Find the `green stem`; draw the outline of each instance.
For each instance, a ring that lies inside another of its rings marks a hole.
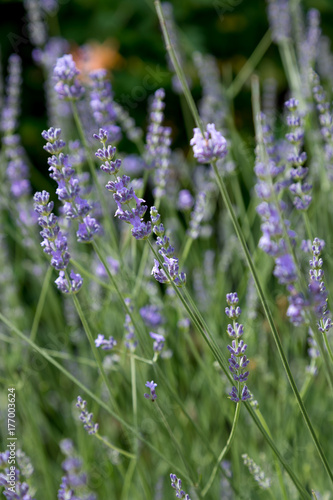
[[[131,375],[132,397],[133,420],[133,424],[135,429],[139,428],[138,427],[137,416],[137,399],[136,378],[136,374],[135,359],[133,355],[131,355],[130,359]],[[138,444],[136,439],[135,444],[135,453],[137,456],[138,450]]]
[[[280,465],[275,455],[274,459],[276,471],[277,474],[280,487],[284,500],[288,500],[288,497],[286,489],[283,480],[282,472],[280,466]],[[256,412],[259,419],[266,431],[269,436],[272,437],[270,431],[266,422],[264,418],[259,409],[257,409]]]
[[[240,412],[241,404],[243,403],[237,403],[235,412],[231,431],[228,439],[225,446],[222,450],[214,467],[210,477],[206,485],[202,491],[202,497],[205,497],[210,488],[211,487],[221,462],[226,454],[230,448],[232,441],[234,437],[237,425]]]
[[[193,471],[191,471],[190,467],[184,457],[181,449],[179,444],[179,440],[177,440],[166,419],[162,410],[157,402],[155,400],[155,405],[158,410],[159,413],[162,421],[165,427],[177,450],[178,454],[182,461],[187,471],[189,476],[192,476],[191,481],[191,482],[194,486],[196,482],[193,477]]]
[[[116,451],[120,454],[132,459],[136,456],[132,454],[122,449],[121,449],[110,443],[104,438],[97,433],[94,436],[109,448]]]
[[[234,80],[229,87],[226,92],[227,98],[231,99],[235,98],[258,64],[271,44],[271,33],[270,28],[265,34],[250,57],[246,62],[239,72]]]
[[[187,237],[185,241],[185,244],[183,249],[181,253],[180,261],[183,266],[187,258],[194,240],[190,237]]]
[[[40,295],[37,305],[30,333],[30,338],[33,342],[35,340],[40,320],[41,316],[44,306],[50,281],[51,276],[53,271],[53,269],[50,265],[45,275]]]
[[[181,67],[179,62],[175,51],[171,42],[168,31],[166,25],[162,8],[159,0],[155,0],[154,3],[161,27],[166,47],[175,70],[179,79],[185,96],[193,117],[195,122],[197,126],[201,131],[203,136],[203,125],[187,83],[184,73]]]
[[[110,383],[105,372],[100,355],[96,347],[93,336],[88,323],[85,316],[83,312],[79,301],[76,295],[72,294],[73,301],[76,309],[79,316],[85,332],[88,339],[99,370],[103,380],[109,392],[111,401],[113,402],[113,397],[111,388]]]

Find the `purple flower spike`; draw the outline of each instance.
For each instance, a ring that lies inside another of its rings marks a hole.
[[[170,474],[171,483],[171,487],[176,490],[176,497],[182,499],[187,500],[191,500],[188,494],[187,495],[183,489],[182,491],[182,482],[180,478],[176,478],[178,477],[174,474]]]
[[[231,400],[237,403],[243,401],[252,397],[246,386],[242,388],[241,387],[247,380],[249,375],[249,371],[244,371],[249,364],[249,360],[245,354],[247,347],[243,340],[238,340],[243,334],[244,329],[242,325],[235,321],[240,315],[241,311],[238,305],[238,296],[236,292],[227,294],[226,298],[229,307],[227,307],[225,311],[227,316],[233,320],[233,325],[229,324],[227,328],[227,332],[230,337],[233,338],[231,347],[229,344],[227,347],[231,355],[229,359],[229,369],[233,376],[233,378],[238,384],[238,388],[234,386],[228,395]]]
[[[79,82],[77,78],[80,72],[78,70],[71,54],[68,54],[58,59],[53,72],[55,81],[56,81],[55,89],[60,99],[72,101],[80,99],[84,93],[84,88]]]
[[[147,399],[151,399],[153,403],[157,398],[157,394],[156,396],[155,388],[157,387],[157,384],[152,381],[151,382],[147,381],[145,385],[147,387],[150,389],[150,394],[145,393],[144,396]]]
[[[208,124],[204,133],[204,138],[199,128],[194,128],[194,137],[191,139],[190,144],[193,148],[194,156],[200,163],[209,163],[218,159],[221,159],[225,157],[227,153],[227,142],[220,132],[216,131],[214,124]]]
[[[112,350],[114,346],[118,345],[117,344],[117,342],[111,335],[108,340],[104,338],[104,335],[100,334],[99,334],[97,338],[95,340],[95,344],[97,348],[101,346],[103,350]]]
[[[87,402],[83,400],[79,395],[77,399],[76,407],[80,409],[81,410],[80,419],[84,424],[84,429],[87,430],[88,434],[96,434],[98,431],[98,423],[93,423],[92,418],[93,418],[93,414],[92,413],[88,413],[87,409],[86,411]]]
[[[154,340],[153,347],[154,352],[157,353],[161,352],[164,346],[165,341],[165,337],[163,335],[152,332],[149,333],[149,334],[152,339]]]

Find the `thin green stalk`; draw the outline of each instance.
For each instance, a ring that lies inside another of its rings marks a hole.
[[[258,64],[270,46],[271,44],[271,33],[270,29],[269,29],[259,43],[249,58],[239,72],[234,80],[229,87],[226,92],[227,97],[231,99],[235,98]]]
[[[153,444],[148,441],[132,426],[123,419],[92,391],[78,379],[55,360],[46,352],[46,350],[40,347],[28,337],[27,337],[10,321],[0,312],[0,320],[10,328],[18,337],[29,345],[33,349],[51,364],[54,366],[78,387],[82,390],[93,400],[98,403],[101,408],[102,408],[120,423],[123,427],[127,429],[143,443],[147,445],[148,447],[171,467],[175,467],[174,462],[167,458],[164,453],[161,453]],[[177,469],[180,476],[185,478],[190,481],[192,481],[185,471],[181,470],[177,465]]]
[[[44,306],[50,282],[50,280],[53,270],[51,266],[49,266],[44,278],[42,287],[39,299],[37,305],[32,325],[30,333],[30,338],[34,341],[36,337],[37,332],[41,316]]]
[[[105,384],[109,392],[110,398],[113,404],[114,403],[114,399],[112,394],[112,390],[107,376],[105,372],[99,352],[96,347],[93,336],[88,323],[82,309],[79,301],[76,295],[72,294],[73,301],[76,309],[79,316],[85,332],[88,339],[94,356],[100,373]]]
[[[117,447],[109,442],[103,437],[97,433],[93,435],[96,437],[94,438],[96,438],[104,444],[109,448],[116,451],[120,454],[132,459],[136,456],[124,450]]]
[[[279,49],[284,69],[287,76],[288,81],[289,85],[293,93],[302,103],[303,99],[301,93],[301,83],[298,69],[297,68],[297,64],[291,50],[291,42],[286,40],[282,40],[279,44]]]
[[[222,450],[214,467],[210,477],[206,485],[202,491],[202,497],[205,497],[213,483],[217,472],[224,457],[229,450],[234,437],[238,422],[240,412],[241,404],[243,403],[237,403],[235,412],[231,431],[225,446]]]
[[[284,483],[281,468],[276,456],[274,456],[274,459],[276,471],[278,478],[279,483],[282,494],[284,500],[288,500],[288,497],[286,489]],[[264,418],[259,409],[257,409],[256,412],[260,421],[265,429],[267,433],[270,437],[272,437],[270,431],[266,422]]]
[[[303,220],[306,228],[307,236],[310,240],[312,244],[313,241],[313,239],[310,222],[308,215],[308,213],[303,211],[302,213],[303,217]]]
[[[195,122],[197,126],[203,134],[203,125],[198,112],[189,88],[183,71],[178,60],[177,56],[170,39],[169,34],[167,29],[161,4],[159,0],[154,1],[156,11],[157,13],[162,30],[166,47],[171,59],[173,65],[179,79],[185,96]]]
[[[183,266],[188,256],[192,245],[194,240],[190,237],[187,237],[185,240],[185,244],[180,254],[180,261]]]
[[[136,378],[136,374],[135,359],[132,354],[130,357],[131,376],[132,396],[133,423],[135,429],[139,428],[138,427],[137,416],[137,397]],[[135,455],[137,455],[138,451],[138,443],[136,439],[135,441]]]
[[[194,474],[186,460],[182,452],[181,448],[179,444],[179,440],[177,440],[166,419],[162,410],[157,402],[155,400],[155,407],[157,408],[164,426],[165,426],[166,429],[175,446],[179,456],[183,463],[188,473],[188,474],[191,478],[191,482],[194,486],[196,483],[193,476]]]

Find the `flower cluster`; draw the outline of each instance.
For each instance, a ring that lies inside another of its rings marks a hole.
[[[250,473],[253,477],[254,479],[262,489],[269,489],[271,486],[271,480],[270,478],[266,478],[265,474],[262,470],[247,454],[243,454],[242,456],[244,464],[247,466]]]
[[[157,333],[151,332],[149,334],[152,339],[154,340],[153,347],[154,352],[157,353],[161,352],[164,346],[165,341],[165,337],[162,335]]]
[[[209,163],[218,159],[222,159],[226,156],[227,152],[227,142],[220,132],[216,130],[214,124],[208,123],[203,136],[199,128],[194,128],[194,137],[191,139],[190,144],[193,148],[194,157],[198,160],[199,163]]]
[[[187,500],[191,500],[188,494],[183,490],[182,489],[182,483],[181,479],[177,478],[178,477],[174,474],[170,474],[171,483],[171,487],[175,489],[176,491],[176,497],[182,499]]]
[[[51,156],[48,160],[50,177],[56,181],[58,185],[56,192],[60,201],[64,204],[64,212],[67,219],[78,219],[79,225],[77,236],[78,241],[84,243],[91,242],[95,234],[100,231],[100,226],[96,219],[89,215],[92,207],[88,202],[80,197],[80,189],[79,180],[73,176],[75,172],[70,163],[68,155],[63,154],[62,151],[66,144],[61,138],[61,129],[57,128],[51,128],[43,131],[42,136],[47,142],[44,148]]]
[[[197,239],[200,233],[200,227],[203,220],[205,216],[206,208],[206,193],[202,191],[198,193],[193,211],[192,212],[190,218],[189,228],[187,232],[190,238]]]
[[[166,194],[165,193],[168,171],[170,163],[171,149],[170,150],[171,140],[171,128],[169,127],[162,126],[164,116],[163,111],[165,105],[163,100],[165,96],[165,91],[161,88],[156,91],[152,102],[149,116],[150,120],[148,127],[146,150],[146,162],[149,168],[154,168],[154,177],[155,187],[153,191],[155,198],[159,199]]]
[[[272,39],[277,43],[284,41],[290,38],[291,28],[291,18],[289,8],[289,0],[267,0],[267,12],[270,25],[272,32]]]
[[[50,196],[48,192],[43,191],[35,193],[34,198],[35,203],[34,206],[35,211],[38,215],[38,222],[42,229],[40,233],[43,238],[41,245],[45,253],[51,256],[51,264],[56,270],[60,271],[59,276],[55,282],[59,290],[66,294],[71,293],[77,293],[83,283],[81,276],[71,271],[69,280],[65,272],[70,259],[70,255],[68,250],[67,237],[60,230],[57,217],[52,212],[54,205],[53,201],[49,201]]]
[[[98,432],[98,427],[99,427],[98,423],[94,423],[92,419],[93,419],[93,415],[92,413],[88,413],[87,409],[86,411],[87,402],[84,400],[79,396],[78,395],[77,400],[76,407],[80,409],[81,410],[80,419],[84,424],[84,428],[90,435],[95,434]]]
[[[315,238],[312,245],[312,258],[309,262],[310,266],[309,276],[310,276],[309,290],[312,298],[312,307],[318,319],[319,317],[319,332],[327,332],[333,327],[331,318],[326,317],[330,314],[327,305],[328,296],[324,281],[324,273],[322,268],[323,264],[323,261],[321,257],[321,253],[326,243],[318,238]]]
[[[279,163],[269,129],[265,122],[265,116],[261,114],[261,121],[263,125],[263,139],[269,159],[265,161],[258,157],[255,168],[255,172],[258,179],[256,186],[256,191],[257,195],[262,201],[257,207],[257,211],[262,220],[261,229],[263,234],[259,242],[259,247],[268,254],[275,258],[275,265],[274,274],[278,279],[280,284],[290,284],[296,281],[297,275],[297,270],[285,239],[285,233],[291,240],[290,245],[296,236],[295,232],[289,229],[290,224],[288,220],[283,218],[284,203],[278,199],[278,195],[285,186],[285,182],[278,181],[278,177],[284,172],[285,167]]]
[[[138,142],[141,138],[143,134],[142,128],[136,127],[134,120],[122,106],[119,103],[115,102],[113,104],[117,117],[117,121],[121,126],[122,130],[125,132],[128,139],[134,142]]]
[[[40,47],[46,43],[48,35],[47,34],[47,26],[44,18],[43,11],[41,7],[42,2],[35,0],[24,0],[24,6],[27,12],[28,28],[29,37],[32,44],[33,45]]]
[[[97,338],[95,340],[95,344],[97,348],[101,347],[104,350],[110,350],[114,349],[112,348],[117,345],[117,342],[111,335],[108,340],[104,338],[104,335],[100,334],[99,334]]]
[[[118,142],[121,138],[121,129],[115,123],[117,116],[114,106],[112,87],[107,75],[107,71],[103,69],[99,69],[90,73],[89,75],[92,82],[90,96],[90,104],[96,123],[99,127],[103,127],[103,129],[107,130],[111,142]]]
[[[151,233],[151,223],[142,221],[148,206],[142,204],[145,200],[136,196],[133,187],[130,187],[130,177],[125,175],[116,177],[121,165],[121,160],[115,158],[116,148],[110,145],[106,146],[108,138],[108,134],[106,130],[100,129],[98,135],[94,133],[94,138],[100,141],[103,147],[97,150],[96,157],[105,162],[100,166],[101,170],[114,176],[115,181],[109,181],[106,188],[113,193],[113,197],[118,207],[115,216],[133,226],[131,231],[133,236],[137,239],[147,239]],[[136,204],[135,208],[130,208],[130,203],[133,199]],[[125,210],[122,206],[126,206]]]
[[[242,312],[238,304],[239,299],[236,292],[227,294],[226,299],[229,306],[225,308],[225,312],[229,319],[233,319],[233,324],[228,324],[227,331],[228,335],[232,338],[232,345],[227,346],[231,356],[229,360],[229,369],[232,374],[235,381],[238,382],[238,388],[233,386],[228,398],[237,403],[252,398],[245,383],[248,379],[249,371],[244,371],[248,365],[250,363],[245,354],[247,347],[243,340],[239,340],[244,331],[244,327],[236,321]]]
[[[319,121],[321,128],[321,134],[324,140],[325,164],[328,175],[331,181],[333,180],[333,119],[331,107],[326,94],[323,88],[320,84],[319,76],[313,71],[311,74],[313,96],[316,103],[316,107],[319,113]]]
[[[67,500],[76,498],[82,500],[96,500],[96,495],[88,491],[87,486],[87,474],[82,471],[82,460],[75,454],[73,443],[70,439],[65,439],[60,442],[60,449],[66,457],[66,458],[62,464],[62,468],[66,474],[62,478],[60,487],[58,491],[58,500]]]
[[[169,237],[165,236],[165,230],[163,225],[160,221],[160,215],[155,207],[153,206],[150,211],[151,222],[153,225],[153,231],[157,238],[156,243],[159,248],[158,252],[164,258],[163,266],[168,272],[168,276],[163,269],[160,269],[160,265],[158,260],[154,258],[154,266],[151,273],[159,283],[170,283],[170,279],[179,287],[184,286],[186,282],[186,276],[184,272],[179,272],[179,259],[174,257],[174,247],[171,246]]]
[[[293,182],[289,187],[290,192],[294,195],[293,203],[298,210],[307,210],[313,198],[308,194],[312,188],[310,184],[303,182],[309,170],[304,165],[307,159],[307,156],[305,152],[301,152],[304,136],[304,131],[300,115],[298,111],[298,107],[299,103],[297,99],[292,98],[285,102],[285,106],[289,112],[287,116],[287,123],[290,130],[286,135],[287,140],[291,144],[293,149],[291,154],[288,159],[289,163],[292,168],[289,173]]]
[[[21,77],[22,69],[22,63],[20,58],[17,54],[13,54],[9,57],[8,64],[8,75],[6,85],[6,92],[5,101],[1,111],[1,122],[0,127],[2,132],[6,135],[11,135],[17,127],[20,104],[20,91],[22,79]]]
[[[152,304],[151,305],[147,305],[141,308],[139,312],[144,322],[148,327],[152,327],[155,328],[159,326],[164,323],[165,320],[163,316],[161,315],[159,306]]]
[[[156,396],[155,388],[157,387],[157,384],[152,381],[151,382],[147,381],[145,385],[146,387],[150,389],[150,394],[146,393],[145,392],[144,397],[147,399],[151,399],[153,403],[157,398],[157,394]]]
[[[185,211],[189,210],[193,207],[194,201],[193,197],[189,190],[185,189],[184,189],[179,192],[177,206],[179,210]]]
[[[54,79],[56,82],[55,89],[58,94],[59,98],[70,101],[74,101],[80,99],[84,93],[84,87],[80,83],[77,77],[80,73],[76,66],[76,65],[71,54],[67,54],[57,59],[57,61],[53,71]]]
[[[19,448],[16,452],[16,463],[13,468],[12,464],[9,468],[10,451],[8,450],[0,454],[0,487],[4,487],[3,494],[8,500],[33,500],[31,494],[29,484],[26,482],[32,474],[34,470],[29,459]]]

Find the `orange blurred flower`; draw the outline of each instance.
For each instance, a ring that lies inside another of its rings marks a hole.
[[[119,45],[115,39],[107,38],[102,44],[94,40],[87,42],[84,46],[75,48],[71,51],[74,60],[79,70],[80,70],[82,79],[86,79],[90,71],[101,69],[111,70],[121,65],[123,61],[122,56],[118,53]]]

